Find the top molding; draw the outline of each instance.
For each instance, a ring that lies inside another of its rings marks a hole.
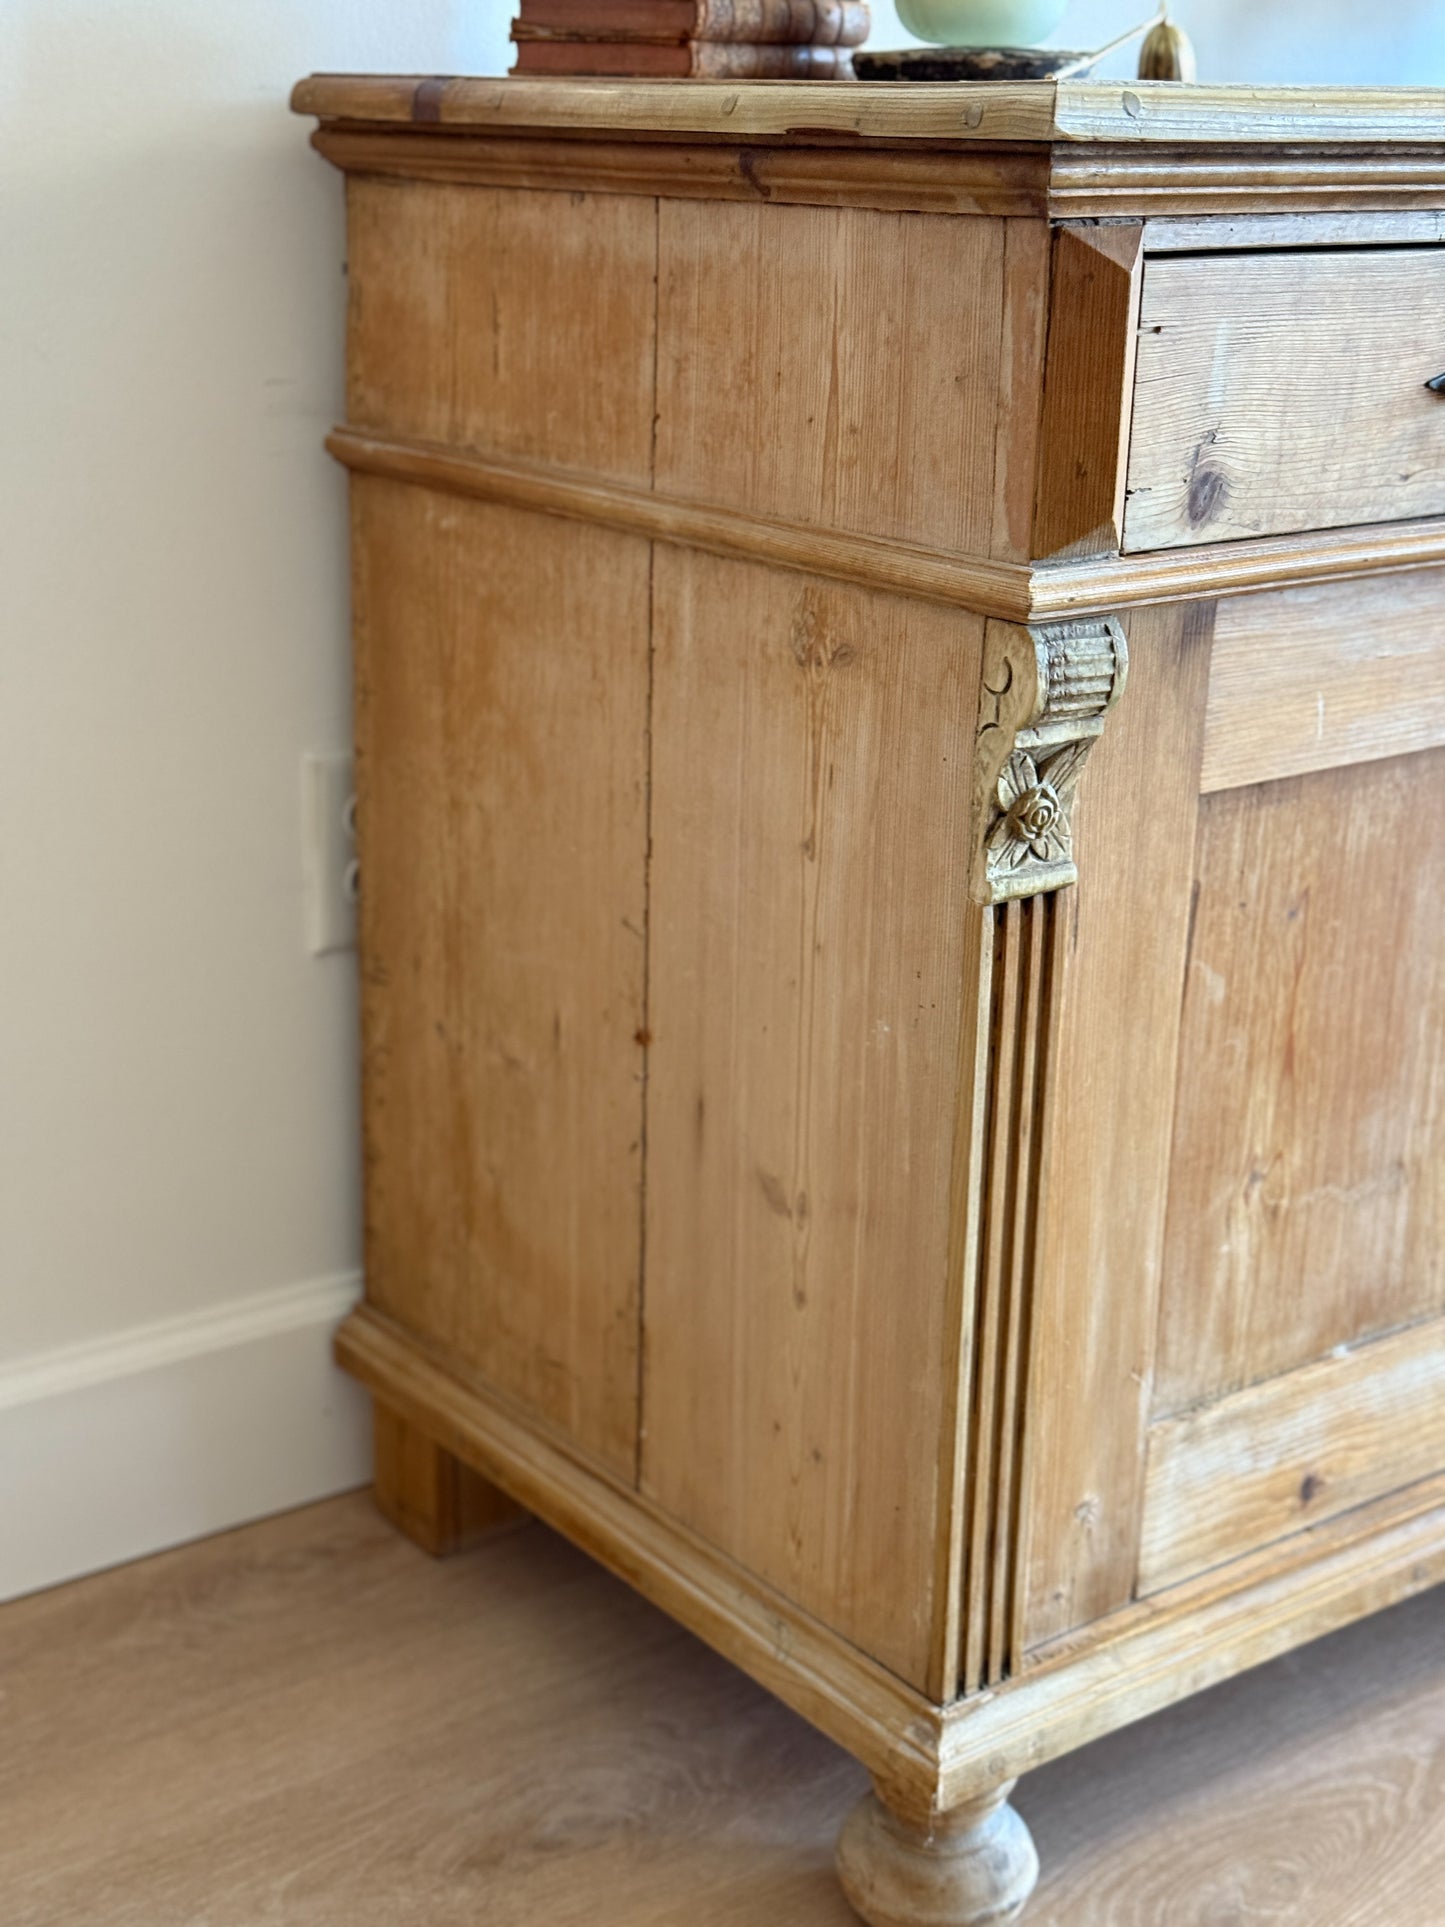
[[[673,137],[876,143],[882,145],[1004,143],[1249,143],[1253,145],[1359,144],[1445,147],[1445,90],[1413,88],[1291,88],[1071,81],[971,84],[964,83],[758,82],[315,75],[297,84],[292,109],[326,122],[470,131],[569,133],[594,136]]]

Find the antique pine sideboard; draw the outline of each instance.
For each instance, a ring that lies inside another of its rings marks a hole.
[[[877,1788],[844,1826],[838,1864],[854,1907],[878,1927],[998,1921],[1023,1906],[1038,1863],[1008,1788],[1036,1763],[1445,1577],[1445,95],[1043,83],[991,87],[313,78],[294,97],[349,183],[349,413],[329,444],[352,478],[365,1063],[366,1301],[341,1332],[339,1356],[376,1397],[378,1493],[393,1518],[440,1551],[509,1499],[550,1521],[857,1755]]]

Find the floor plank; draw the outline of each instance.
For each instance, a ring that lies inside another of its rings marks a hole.
[[[0,1918],[10,1927],[559,1927],[851,1927],[830,1871],[833,1832],[864,1777],[845,1756],[552,1534],[528,1525],[444,1565],[426,1560],[356,1494],[0,1608]],[[1019,1789],[1046,1866],[1028,1927],[1441,1927],[1445,1919],[1445,1594],[1427,1595],[1054,1764]]]

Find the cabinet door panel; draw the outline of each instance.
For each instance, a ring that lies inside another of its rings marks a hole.
[[[1211,795],[1201,803],[1194,921],[1185,988],[1155,1403],[1156,1416],[1209,1400],[1445,1307],[1445,1063],[1442,1058],[1445,964],[1441,909],[1445,899],[1445,749]]]
[[[1435,725],[1403,699],[1412,686],[1429,713],[1436,646],[1428,576],[1389,585],[1337,585],[1326,595],[1254,598],[1254,610],[1222,612],[1192,650],[1179,612],[1142,612],[1130,620],[1131,680],[1086,771],[1078,803],[1079,884],[1060,907],[1072,926],[1058,972],[1024,1450],[1025,1649],[1037,1649],[1127,1604],[1445,1466],[1439,1412],[1445,1329],[1445,795],[1445,746],[1389,753]],[[1235,787],[1221,784],[1230,771],[1269,769],[1272,747],[1280,770],[1317,753],[1324,766]],[[1409,631],[1398,655],[1359,644],[1359,618],[1385,629]],[[1328,721],[1312,751],[1295,723],[1324,688]],[[1271,612],[1285,631],[1280,649],[1242,650],[1238,635],[1268,639]]]
[[[1209,792],[1445,746],[1445,572],[1434,570],[1413,575],[1314,585],[1230,599],[1218,609],[1206,728],[1202,788]]]

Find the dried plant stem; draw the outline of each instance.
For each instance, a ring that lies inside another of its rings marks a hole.
[[[1068,78],[1088,71],[1107,55],[1146,33],[1159,21],[1168,19],[1166,0],[1161,0],[1156,13],[1117,36],[1095,51],[1057,70],[1052,78],[1059,79]]]

